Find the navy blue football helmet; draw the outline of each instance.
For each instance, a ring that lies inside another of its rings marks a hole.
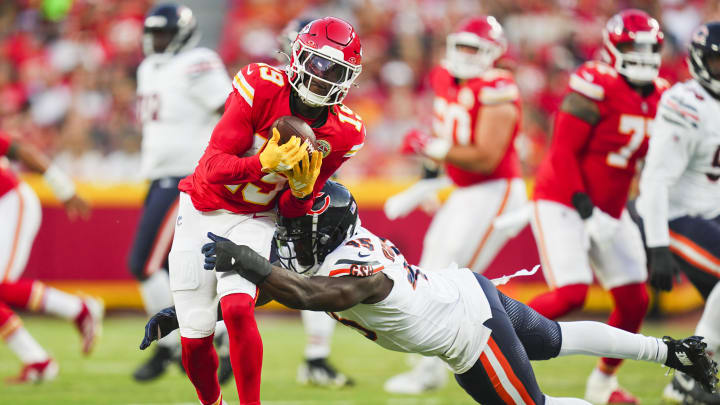
[[[693,33],[689,47],[688,63],[691,75],[707,90],[716,98],[720,98],[720,22],[711,22],[698,27]]]
[[[143,49],[145,55],[158,54],[158,53],[175,54],[185,49],[193,48],[199,40],[199,32],[197,29],[197,21],[191,9],[185,6],[173,4],[160,4],[151,9],[146,16],[144,22]]]
[[[307,215],[295,218],[289,218],[278,216],[275,238],[278,258],[282,266],[303,275],[310,276],[317,271],[327,255],[335,249],[348,237],[354,234],[358,222],[358,215],[357,204],[348,189],[341,184],[333,181],[327,181],[321,192],[316,196],[311,210]]]

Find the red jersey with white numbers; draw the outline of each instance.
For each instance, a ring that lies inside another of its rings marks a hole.
[[[491,69],[481,76],[460,83],[444,67],[437,67],[431,74],[431,85],[435,94],[434,105],[433,130],[434,135],[451,139],[454,145],[475,145],[476,131],[480,106],[511,102],[520,110],[520,101],[518,89],[510,72],[499,69]],[[495,179],[520,177],[519,161],[513,145],[520,128],[520,120],[518,119],[503,157],[492,173],[481,173],[469,171],[449,163],[445,163],[446,173],[457,186],[467,186]]]
[[[17,186],[19,182],[17,178],[14,174],[9,168],[4,166],[4,162],[0,162],[0,198],[4,195],[9,191],[13,189]],[[0,133],[0,156],[5,156],[7,153],[12,142],[10,138],[4,134]]]
[[[226,101],[225,112],[213,131],[209,144],[193,173],[180,182],[179,189],[189,194],[196,209],[206,211],[221,209],[244,214],[266,211],[278,207],[282,214],[289,217],[304,215],[311,206],[314,199],[300,200],[294,198],[286,187],[287,178],[280,174],[267,174],[262,172],[258,154],[264,147],[270,136],[270,127],[276,119],[282,116],[292,115],[290,108],[290,94],[292,90],[285,72],[265,64],[246,65],[233,79],[233,90]],[[324,155],[320,174],[314,187],[314,194],[318,193],[331,175],[363,146],[365,129],[360,117],[342,104],[329,107],[326,119],[322,117],[315,122],[307,121],[313,128],[319,149]]]
[[[593,60],[582,65],[570,78],[568,92],[575,92],[595,102],[599,109],[600,117],[598,122],[592,126],[588,134],[568,133],[559,129],[555,131],[551,147],[537,174],[534,198],[555,201],[572,207],[571,198],[574,192],[586,192],[597,207],[614,217],[619,218],[627,201],[631,183],[636,172],[637,161],[646,155],[652,122],[662,93],[670,86],[664,79],[658,78],[653,83],[654,91],[644,97],[636,91],[610,66]]]

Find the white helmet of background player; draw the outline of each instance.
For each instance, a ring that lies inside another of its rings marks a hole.
[[[607,63],[615,68],[615,70],[631,82],[642,85],[652,82],[658,76],[661,60],[660,50],[662,46],[664,36],[657,21],[642,10],[634,9],[622,11],[610,18],[603,30],[604,49],[603,57]]]
[[[292,87],[305,104],[315,107],[332,105],[341,103],[361,71],[362,48],[357,34],[352,26],[344,20],[333,17],[326,17],[311,22],[301,29],[293,43],[290,56],[290,63],[287,68],[288,77]]]
[[[199,40],[200,35],[197,29],[197,21],[191,9],[185,6],[172,4],[160,4],[149,11],[144,20],[143,49],[146,56],[154,54],[174,54],[186,49],[189,49],[195,46]]]
[[[461,79],[467,79],[480,76],[494,65],[495,61],[503,55],[507,49],[507,43],[502,27],[493,16],[481,16],[470,18],[461,22],[456,30],[447,36],[446,51],[446,57],[443,63],[452,76]]]

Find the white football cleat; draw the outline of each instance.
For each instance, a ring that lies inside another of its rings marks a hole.
[[[435,357],[423,357],[411,371],[394,376],[387,380],[384,386],[385,392],[396,394],[404,394],[417,395],[435,389],[443,388],[447,383],[448,375],[448,371],[443,361]]]
[[[639,404],[639,401],[631,394],[619,386],[617,378],[615,375],[610,376],[603,373],[597,369],[594,369],[587,381],[586,387],[585,400],[596,405],[617,404]]]
[[[52,359],[50,358],[42,362],[32,363],[24,365],[19,375],[18,376],[7,379],[7,384],[17,384],[36,383],[54,380],[58,374],[59,370],[59,365]]]

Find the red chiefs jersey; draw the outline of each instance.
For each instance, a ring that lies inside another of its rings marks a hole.
[[[433,131],[435,135],[452,139],[454,145],[475,145],[476,130],[480,106],[511,102],[520,110],[520,101],[518,89],[510,72],[499,69],[491,69],[481,77],[468,80],[460,84],[444,67],[437,67],[431,74],[431,85],[435,95],[434,104]],[[504,155],[500,162],[492,173],[481,173],[465,170],[450,163],[445,164],[447,174],[457,186],[467,186],[495,179],[520,177],[520,166],[514,146],[514,140],[520,130],[520,120],[518,119]]]
[[[652,122],[662,93],[670,85],[663,79],[659,78],[654,81],[655,91],[644,97],[636,91],[610,66],[593,60],[582,65],[570,78],[568,92],[576,92],[596,102],[600,113],[599,121],[592,126],[588,134],[568,133],[559,127],[555,130],[551,147],[537,174],[534,198],[556,201],[572,207],[571,198],[574,193],[580,191],[587,193],[597,207],[614,217],[619,218],[627,201],[631,183],[636,171],[637,161],[646,155]]]
[[[313,199],[299,200],[291,196],[290,190],[286,188],[287,178],[280,174],[267,174],[262,172],[258,154],[264,147],[268,139],[271,125],[278,117],[292,115],[290,108],[290,95],[292,90],[285,72],[264,63],[246,65],[233,79],[233,90],[226,101],[225,112],[213,131],[210,141],[194,172],[180,182],[179,189],[189,194],[196,209],[203,211],[222,209],[237,213],[253,213],[274,209],[277,203],[282,214],[289,217],[304,215],[311,206]],[[326,121],[322,117],[316,122],[306,121],[313,127],[319,149],[324,155],[320,174],[314,187],[315,194],[320,191],[328,178],[363,146],[365,131],[362,119],[342,104],[329,107]]]
[[[19,182],[17,178],[11,170],[7,167],[4,167],[3,162],[0,162],[0,197],[4,195],[9,191],[13,189],[17,186]],[[7,153],[12,142],[10,138],[4,134],[0,133],[0,156],[5,156]]]

